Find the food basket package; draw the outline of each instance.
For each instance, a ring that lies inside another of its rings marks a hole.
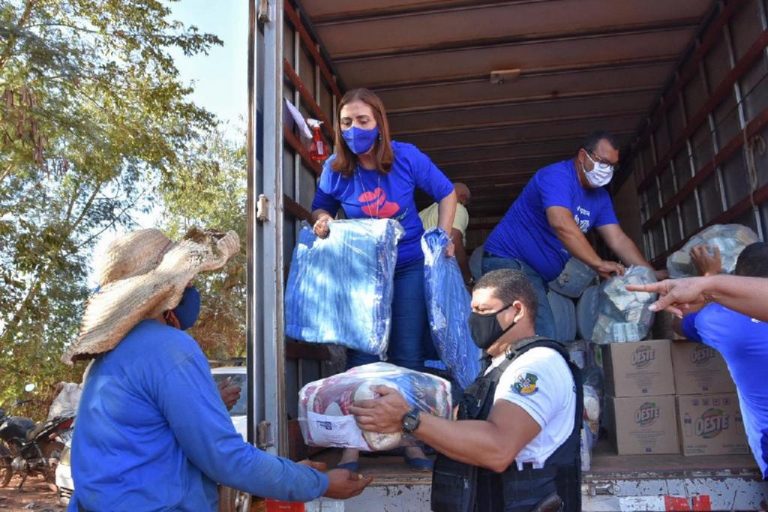
[[[729,224],[727,225],[714,225],[707,228],[695,235],[679,250],[670,255],[667,260],[667,269],[671,278],[677,278],[697,276],[698,272],[690,256],[690,252],[696,245],[705,245],[718,248],[721,256],[723,271],[729,273],[733,273],[737,259],[742,250],[753,243],[758,242],[759,239],[753,230],[748,227],[737,224]]]
[[[606,281],[601,287],[598,303],[598,317],[593,330],[592,341],[599,343],[606,343],[640,341],[646,337],[653,323],[653,313],[650,309],[650,305],[656,300],[657,294],[645,292],[631,292],[626,290],[626,286],[632,284],[648,284],[656,282],[655,274],[650,268],[639,266],[631,266],[623,276],[616,276]]]
[[[346,372],[309,383],[299,391],[299,423],[306,444],[312,446],[354,448],[366,451],[378,451],[392,449],[402,445],[405,435],[401,433],[374,433],[360,430],[348,408],[355,402],[378,397],[372,388],[381,385],[398,390],[411,407],[417,407],[426,413],[445,418],[451,418],[451,402],[450,383],[439,377],[410,370],[387,363],[379,362],[352,368]]]

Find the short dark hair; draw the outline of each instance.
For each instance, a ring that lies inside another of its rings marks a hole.
[[[589,134],[583,141],[579,149],[584,149],[593,154],[601,140],[607,140],[615,150],[619,150],[618,142],[615,136],[608,132],[603,130],[597,130]]]
[[[768,243],[764,242],[757,242],[748,246],[742,251],[738,257],[734,273],[739,276],[758,277],[768,277]]]
[[[511,304],[517,300],[523,303],[532,321],[536,315],[538,305],[535,293],[533,287],[527,277],[520,270],[506,269],[498,269],[490,272],[482,276],[475,285],[474,289],[488,288],[493,290],[494,296],[501,300],[505,305]]]

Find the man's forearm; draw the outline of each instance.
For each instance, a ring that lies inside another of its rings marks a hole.
[[[499,439],[500,433],[497,427],[489,421],[469,420],[453,421],[424,413],[420,414],[421,424],[414,434],[417,438],[452,459],[461,462],[497,471],[509,465],[508,457],[502,449],[509,440]]]
[[[622,236],[612,244],[607,244],[625,265],[629,266],[631,265],[642,266],[652,268],[652,267],[642,254],[637,246],[629,237],[622,233]]]
[[[602,260],[597,254],[587,239],[574,223],[573,226],[562,226],[555,229],[556,235],[561,242],[572,256],[580,260],[590,267],[595,268],[601,264]]]

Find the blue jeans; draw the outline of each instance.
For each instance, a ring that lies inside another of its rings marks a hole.
[[[506,268],[520,271],[527,277],[533,288],[537,299],[537,312],[535,322],[536,334],[548,338],[554,339],[556,334],[555,329],[555,320],[547,296],[548,287],[545,281],[535,270],[525,263],[517,259],[505,258],[491,255],[487,253],[483,256],[482,265],[482,272],[485,274],[491,271]]]
[[[424,261],[422,259],[395,268],[392,313],[387,358],[387,362],[406,368],[422,372],[426,370],[424,360],[439,359],[431,339],[424,288]],[[351,349],[347,349],[347,368],[350,368],[379,361],[378,356]]]

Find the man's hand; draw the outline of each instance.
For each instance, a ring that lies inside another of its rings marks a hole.
[[[720,251],[716,245],[710,246],[704,244],[700,244],[691,249],[690,254],[692,261],[699,272],[699,274],[704,276],[715,275],[722,271],[722,261]]]
[[[607,279],[615,275],[620,276],[624,275],[625,271],[625,267],[621,264],[617,262],[609,261],[605,260],[601,260],[600,264],[593,268],[602,278]]]
[[[233,382],[231,378],[227,378],[218,382],[217,386],[223,401],[227,409],[230,410],[236,404],[240,397],[241,393],[241,387]]]
[[[397,390],[384,386],[376,386],[371,389],[381,397],[357,402],[348,409],[354,416],[359,427],[363,430],[381,433],[396,433],[402,431],[402,418],[412,409],[407,402]]]
[[[329,484],[324,496],[336,499],[347,499],[359,495],[372,481],[373,477],[365,477],[360,474],[351,472],[345,469],[334,469],[327,472]]]
[[[649,307],[653,311],[667,310],[681,318],[683,315],[700,307],[706,303],[707,299],[704,293],[702,278],[681,278],[683,279],[666,280],[656,283],[640,285],[629,285],[625,288],[629,291],[660,293],[659,299]]]

